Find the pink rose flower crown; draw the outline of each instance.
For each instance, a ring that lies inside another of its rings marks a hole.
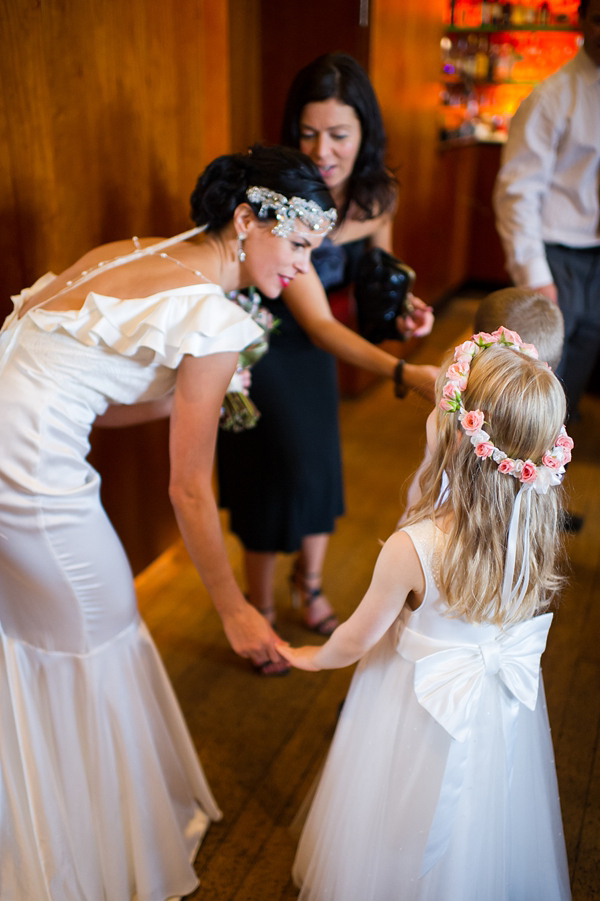
[[[467,386],[472,361],[476,355],[496,344],[510,347],[537,360],[539,354],[533,345],[524,343],[516,332],[501,327],[492,334],[481,332],[473,335],[471,339],[456,347],[453,361],[446,373],[446,381],[442,390],[441,409],[446,412],[458,412],[458,419],[463,430],[469,437],[477,456],[483,459],[490,457],[497,464],[499,472],[512,476],[538,492],[545,494],[550,486],[560,484],[565,472],[565,464],[569,462],[574,444],[563,425],[554,446],[543,455],[541,466],[537,466],[530,460],[513,459],[494,445],[484,428],[485,420],[484,414],[481,410],[466,411],[462,402],[462,394]]]

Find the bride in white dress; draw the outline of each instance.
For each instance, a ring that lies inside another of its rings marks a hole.
[[[293,871],[304,901],[569,901],[570,892],[554,760],[539,665],[553,614],[544,612],[560,583],[555,571],[561,478],[573,444],[564,430],[565,400],[561,384],[516,334],[502,329],[490,336],[483,332],[461,345],[438,383],[438,409],[428,417],[427,439],[431,460],[421,483],[423,494],[404,527],[389,538],[381,552],[370,587],[356,611],[322,647],[281,648],[290,663],[307,670],[342,667],[360,659],[300,841]]]
[[[0,897],[5,901],[155,901],[191,892],[198,883],[191,864],[208,824],[221,815],[208,787],[172,690],[151,639],[137,612],[132,576],[125,554],[99,502],[99,477],[86,460],[90,428],[101,418],[112,424],[141,421],[171,413],[171,496],[185,543],[211,595],[234,650],[257,664],[280,660],[274,631],[239,591],[226,558],[211,482],[214,445],[223,396],[236,368],[239,351],[262,336],[262,330],[225,293],[254,283],[269,297],[308,268],[310,253],[332,225],[332,200],[315,167],[297,152],[256,148],[252,154],[221,157],[206,169],[192,197],[192,212],[198,228],[165,241],[132,239],[94,249],[60,275],[48,274],[18,296],[0,334]]]

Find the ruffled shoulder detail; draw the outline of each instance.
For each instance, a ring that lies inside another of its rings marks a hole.
[[[54,272],[49,271],[40,277],[29,287],[23,289],[19,294],[11,295],[11,299],[13,303],[13,309],[6,322],[19,313],[22,307],[32,296],[52,282],[57,277]]]
[[[10,296],[12,301],[13,301],[14,309],[18,312],[26,301],[30,299],[33,295],[44,288],[58,277],[53,272],[49,271],[40,277],[29,287],[23,289],[19,294]]]
[[[32,309],[28,314],[38,327],[46,331],[62,330],[83,344],[90,346],[103,344],[123,356],[134,356],[139,349],[147,348],[153,351],[157,360],[170,368],[176,368],[185,354],[197,357],[227,351],[240,351],[261,337],[264,332],[239,305],[227,299],[219,285],[208,284],[187,286],[141,298],[125,299],[89,292],[81,309],[74,311],[59,311],[47,310],[42,306]]]

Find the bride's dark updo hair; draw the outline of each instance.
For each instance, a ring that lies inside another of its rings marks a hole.
[[[314,201],[324,210],[334,207],[334,202],[316,166],[309,157],[296,150],[280,147],[265,147],[255,144],[247,154],[240,153],[221,156],[211,162],[199,177],[191,198],[191,217],[197,226],[207,225],[206,232],[217,232],[230,222],[237,206],[247,202],[257,215],[261,205],[250,202],[245,194],[250,186],[264,187],[282,194],[288,198],[295,196]],[[268,218],[275,218],[274,210],[268,210]]]

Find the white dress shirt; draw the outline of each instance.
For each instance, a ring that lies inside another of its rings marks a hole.
[[[512,120],[494,193],[494,203],[497,227],[504,245],[508,269],[516,285],[536,287],[551,284],[553,280],[544,251],[544,242],[561,244],[576,248],[600,246],[600,200],[599,183],[600,161],[600,70],[582,48],[572,60],[537,86],[521,104]]]

